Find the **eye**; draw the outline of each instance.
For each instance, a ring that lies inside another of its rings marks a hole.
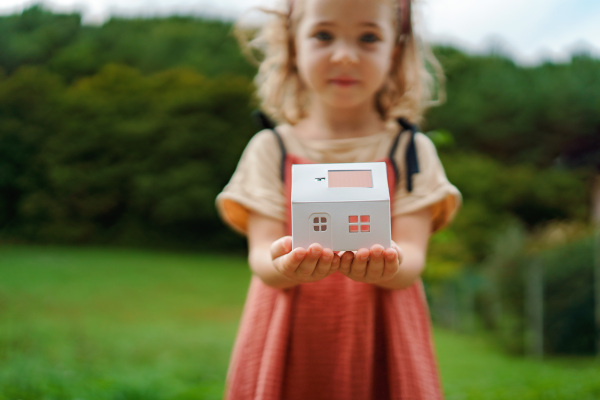
[[[360,41],[364,43],[375,43],[380,41],[381,40],[379,36],[377,34],[373,33],[366,33],[360,36]]]
[[[333,39],[333,35],[330,32],[326,31],[318,31],[312,36],[317,40],[325,42],[330,41]]]

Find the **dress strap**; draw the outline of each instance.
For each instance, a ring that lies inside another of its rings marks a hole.
[[[252,116],[257,124],[258,125],[263,129],[268,129],[273,130],[275,127],[275,125],[271,120],[265,113],[260,110],[256,110],[252,112]]]
[[[399,170],[394,158],[399,142],[400,136],[405,132],[410,132],[410,138],[405,155],[406,179],[406,187],[408,192],[412,192],[413,187],[412,176],[420,171],[417,155],[415,141],[415,136],[418,130],[417,126],[409,122],[403,118],[399,118],[397,121],[401,127],[401,129],[394,141],[390,150],[389,158],[397,179],[399,176]]]
[[[410,139],[405,153],[406,181],[406,187],[408,192],[412,192],[413,187],[412,176],[419,171],[419,165],[416,151],[415,138],[418,129],[417,126],[409,122],[405,118],[400,118],[396,121],[400,124],[401,129],[395,138],[390,149],[389,160],[392,166],[397,182],[399,177],[399,169],[394,157],[398,146],[401,135],[405,132],[410,132]],[[283,182],[285,175],[285,161],[287,156],[287,152],[281,136],[277,131],[273,122],[260,110],[256,110],[253,114],[253,116],[259,126],[264,129],[269,129],[275,136],[281,153],[280,172],[280,176]]]

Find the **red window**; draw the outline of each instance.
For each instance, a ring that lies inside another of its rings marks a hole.
[[[348,217],[349,225],[349,232],[353,233],[364,232],[362,233],[370,232],[370,215],[352,215]]]

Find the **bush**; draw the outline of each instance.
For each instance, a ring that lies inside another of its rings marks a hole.
[[[214,204],[215,197],[227,182],[246,143],[255,130],[250,114],[252,86],[247,78],[226,76],[208,79],[191,70],[177,69],[147,76],[132,68],[113,64],[106,67],[98,74],[65,87],[55,75],[36,69],[23,69],[1,83],[0,100],[13,107],[0,116],[0,151],[8,153],[0,161],[5,176],[0,176],[0,188],[10,196],[0,196],[0,223],[4,228],[0,235],[5,238],[54,243],[102,243],[148,245],[165,244],[196,248],[235,243],[238,248],[243,247],[219,220]]]
[[[532,333],[529,328],[528,302],[533,301],[527,295],[532,279],[540,279],[543,290],[543,354],[593,354],[597,351],[596,344],[597,334],[594,315],[594,252],[595,238],[591,235],[573,231],[561,225],[554,224],[547,227],[541,234],[528,236],[522,229],[513,226],[496,240],[496,251],[487,259],[485,272],[489,283],[480,294],[481,301],[489,307],[478,310],[483,319],[492,323],[487,326],[492,328],[500,344],[510,352],[523,353],[527,351],[529,339]],[[531,267],[537,264],[542,266],[541,273],[537,278],[531,274]],[[548,243],[548,236],[558,237],[559,243]]]

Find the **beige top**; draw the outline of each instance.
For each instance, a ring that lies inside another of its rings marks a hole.
[[[240,233],[246,234],[248,214],[253,212],[286,222],[286,201],[283,183],[281,179],[281,151],[275,136],[270,130],[263,130],[255,135],[248,144],[230,181],[216,199],[217,208],[223,220]],[[461,202],[461,196],[457,188],[448,181],[434,146],[427,136],[420,133],[415,136],[415,142],[420,172],[413,175],[413,192],[407,192],[404,172],[406,147],[409,140],[409,135],[402,135],[395,154],[395,159],[400,171],[400,176],[392,206],[392,217],[412,212],[431,206],[433,211],[432,230],[438,230],[449,222],[454,216]],[[317,163],[338,163],[383,161],[388,155],[394,140],[400,128],[394,123],[386,130],[370,136],[345,139],[319,140],[304,140],[295,136],[290,126],[284,125],[277,128],[283,140],[287,152]]]

